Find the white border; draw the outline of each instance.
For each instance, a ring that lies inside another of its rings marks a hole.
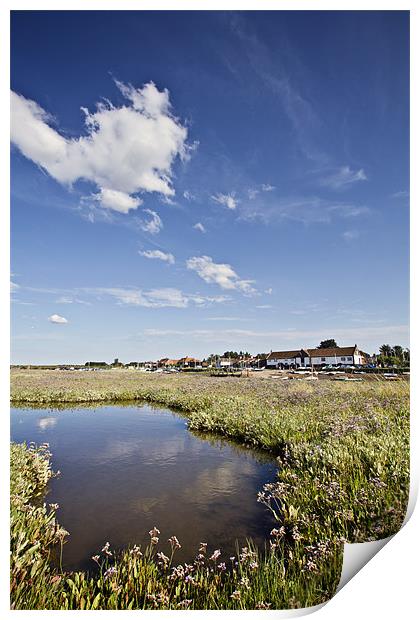
[[[1,425],[3,441],[0,465],[2,473],[8,472],[9,409],[9,313],[8,306],[9,284],[9,212],[7,208],[10,199],[9,174],[9,123],[3,119],[9,119],[9,10],[250,10],[411,10],[411,127],[412,144],[411,153],[411,204],[417,206],[411,210],[411,313],[413,317],[420,317],[418,286],[414,282],[414,269],[420,262],[417,235],[419,231],[418,192],[419,164],[417,154],[418,124],[415,110],[419,109],[418,84],[419,69],[418,54],[419,21],[415,2],[358,0],[341,2],[300,0],[289,1],[249,0],[211,1],[151,0],[74,0],[14,1],[3,1],[0,10],[0,56],[3,65],[0,73],[3,141],[0,154],[1,172],[0,190],[2,198],[0,212],[0,229],[2,236],[0,246],[0,265],[2,300],[2,319],[0,323],[2,350],[2,370],[0,378],[2,410]],[[349,618],[374,616],[384,618],[414,618],[418,608],[417,601],[420,518],[419,509],[387,546],[328,603],[317,612],[317,619]],[[8,534],[8,513],[2,509],[0,535],[0,608],[3,617],[25,614],[71,614],[84,612],[37,611],[13,612],[9,611]],[[415,379],[412,383],[411,457],[412,485],[410,503],[413,511],[419,480],[419,425],[414,414],[419,403],[418,388]],[[411,323],[411,349],[416,353],[419,335],[418,320]],[[420,377],[420,366],[414,353],[412,364],[412,377]],[[274,611],[265,613],[291,617],[290,611]],[[224,615],[229,612],[188,612],[191,616],[204,613]],[[141,612],[153,614],[153,618],[163,614],[184,612]],[[121,615],[125,611],[95,613]],[[2,485],[1,499],[5,500],[5,485]],[[258,612],[230,612],[230,613],[253,614]]]

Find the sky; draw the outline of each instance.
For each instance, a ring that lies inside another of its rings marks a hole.
[[[147,12],[13,11],[11,23],[11,233],[12,363],[83,363],[87,361],[134,361],[164,357],[203,356],[227,350],[247,350],[253,353],[317,346],[321,340],[334,337],[340,346],[357,345],[372,353],[383,343],[409,345],[409,15],[403,11]]]

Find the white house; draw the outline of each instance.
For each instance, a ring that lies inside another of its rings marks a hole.
[[[302,349],[300,350],[271,352],[267,358],[267,368],[286,368],[299,366],[303,366],[309,363],[309,359],[308,352]]]
[[[357,345],[350,347],[337,347],[322,349],[305,349],[290,351],[281,351],[271,352],[267,359],[267,368],[285,368],[307,366],[317,366],[342,364],[349,365],[363,365],[367,363],[367,354],[359,350]]]

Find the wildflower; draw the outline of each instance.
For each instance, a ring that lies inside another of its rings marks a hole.
[[[117,570],[115,566],[112,566],[106,570],[104,574],[104,578],[108,580],[111,576],[116,574],[117,572]]]
[[[309,572],[313,572],[317,571],[317,565],[311,560],[306,561],[305,570]]]
[[[141,548],[136,545],[130,550],[130,555],[136,556],[138,557],[142,557],[143,554],[141,553],[140,549]]]
[[[214,553],[210,556],[210,560],[216,561],[221,555],[221,553],[220,549],[218,549],[213,552]]]
[[[253,570],[257,569],[259,565],[258,564],[256,561],[252,561],[249,565],[250,569]]]
[[[302,539],[302,535],[300,534],[298,529],[297,526],[294,526],[292,532],[292,536],[293,540],[298,541]]]
[[[250,587],[249,582],[249,578],[247,577],[242,577],[239,584],[247,589],[251,588]]]
[[[241,592],[239,590],[235,590],[229,597],[235,600],[240,600],[241,598]]]
[[[101,555],[94,555],[93,557],[92,555],[92,560],[96,562],[98,564],[99,564],[100,556]]]
[[[170,543],[172,550],[173,551],[181,548],[181,545],[178,540],[176,536],[172,536],[172,537],[168,539],[169,544]]]
[[[199,553],[201,553],[205,554],[207,550],[207,543],[205,542],[200,542]]]
[[[52,510],[57,510],[59,508],[59,504],[57,503],[50,503],[49,506]]]
[[[271,607],[271,603],[263,602],[265,601],[261,601],[256,604],[256,609],[261,610],[267,610]]]
[[[177,606],[180,608],[187,608],[191,605],[192,601],[192,599],[183,599],[183,600],[179,602]]]
[[[167,567],[170,561],[169,557],[167,557],[164,553],[160,552],[157,553],[157,557],[159,560],[159,565],[163,566],[165,568]]]
[[[106,543],[102,549],[102,553],[103,552],[108,556],[112,556],[112,552],[108,549],[110,548],[110,544],[111,543],[107,542]]]
[[[154,526],[149,532],[150,537],[152,538],[157,537],[160,533],[160,531]]]
[[[224,571],[226,570],[226,565],[223,561],[222,563],[220,563],[217,567],[219,570]]]

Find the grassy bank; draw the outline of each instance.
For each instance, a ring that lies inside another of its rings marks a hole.
[[[124,371],[89,373],[38,371],[17,371],[12,374],[12,402],[38,404],[119,400],[142,400],[177,408],[187,417],[191,428],[220,434],[253,446],[272,451],[279,459],[278,479],[261,490],[258,498],[273,512],[278,524],[271,536],[269,549],[264,557],[244,556],[236,558],[229,570],[218,569],[213,560],[197,565],[177,583],[170,566],[160,566],[154,547],[139,558],[128,551],[119,557],[112,572],[109,563],[113,557],[106,555],[100,580],[79,573],[70,597],[37,604],[73,608],[91,605],[97,596],[101,608],[152,607],[175,607],[189,604],[192,608],[254,608],[261,604],[277,608],[314,605],[331,596],[340,577],[341,565],[339,558],[342,541],[359,542],[383,538],[397,532],[404,518],[409,491],[409,386],[404,382],[335,383],[331,382],[279,382],[263,377],[221,379],[196,375],[150,375]],[[144,572],[154,591],[145,592],[137,576]],[[67,580],[61,576],[56,596],[61,596]],[[186,590],[184,584],[202,584]]]

